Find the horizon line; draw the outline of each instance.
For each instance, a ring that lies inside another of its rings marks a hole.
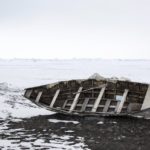
[[[130,61],[134,61],[132,60],[137,61],[150,61],[150,59],[138,58],[20,58],[22,57],[18,58],[20,57],[16,58],[15,57],[13,58],[0,58],[0,60],[114,60],[127,61],[127,60]]]

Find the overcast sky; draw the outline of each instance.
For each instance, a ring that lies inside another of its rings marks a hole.
[[[48,58],[52,59],[57,58],[108,58],[135,59],[150,59],[150,0],[0,0],[0,58]]]

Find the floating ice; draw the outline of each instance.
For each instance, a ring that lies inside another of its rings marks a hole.
[[[103,121],[99,121],[101,122],[96,123],[101,125],[105,123]]]
[[[68,123],[79,124],[79,122],[78,121],[74,121],[62,120],[53,119],[49,119],[49,122],[56,123]]]

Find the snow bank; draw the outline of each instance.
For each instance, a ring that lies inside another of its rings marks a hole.
[[[9,84],[5,83],[0,83],[0,118],[5,119],[10,118],[14,118],[13,120],[15,120],[15,118],[24,118],[40,115],[47,115],[54,114],[54,113],[41,108],[32,103],[28,100],[24,98],[23,99],[22,93],[23,95],[23,91],[20,90],[12,87],[11,85],[9,88]]]
[[[101,78],[105,77],[109,78],[111,77],[120,78],[127,81],[129,77],[132,81],[145,82],[150,83],[150,61],[124,60],[102,60],[98,59],[94,60],[90,59],[84,60],[19,60],[15,59],[13,60],[0,60],[0,76],[1,74],[0,81],[0,118],[14,117],[17,118],[24,118],[39,115],[45,115],[52,114],[51,112],[36,106],[27,100],[22,97],[24,87],[25,88],[40,85],[46,84],[58,81],[64,80],[77,79],[77,78],[81,79],[88,78],[92,73],[98,72],[91,77],[97,78]],[[125,78],[121,78],[122,77],[127,77]]]

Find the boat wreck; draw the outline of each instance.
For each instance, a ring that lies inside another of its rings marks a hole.
[[[139,116],[143,117],[150,118],[150,85],[145,83],[140,83],[128,81],[123,81],[116,79],[112,79],[102,78],[100,79],[93,79],[77,80],[63,81],[55,83],[40,86],[36,87],[28,88],[25,91],[24,97],[30,100],[36,104],[47,109],[48,110],[70,115],[89,116],[129,116]]]

